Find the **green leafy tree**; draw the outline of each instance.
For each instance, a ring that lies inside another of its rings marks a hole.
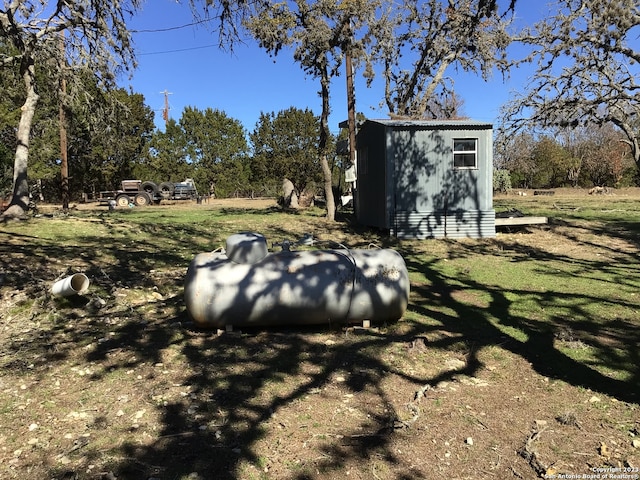
[[[129,32],[126,26],[125,15],[135,12],[142,3],[138,0],[128,0],[117,3],[91,0],[74,0],[60,1],[54,4],[45,0],[5,0],[0,8],[0,36],[13,50],[0,52],[0,67],[12,68],[23,83],[24,93],[19,122],[16,126],[17,145],[14,159],[12,200],[9,207],[4,213],[5,217],[22,217],[28,208],[29,188],[27,175],[31,130],[39,99],[37,76],[37,69],[45,70],[49,77],[58,79],[63,69],[68,68],[67,61],[75,68],[93,72],[97,79],[105,86],[112,86],[118,72],[132,67],[135,59]],[[64,35],[64,56],[60,55],[61,36]]]
[[[0,89],[3,93],[0,96],[0,197],[4,198],[10,193],[12,181],[13,161],[17,144],[17,139],[15,133],[15,125],[19,123],[20,113],[19,106],[22,98],[19,79],[14,69],[4,68],[0,65]],[[10,46],[0,37],[0,49],[4,55],[10,55],[12,50]]]
[[[102,92],[95,84],[94,95],[105,106],[110,106],[109,118],[114,119],[105,125],[87,111],[84,104],[78,105],[72,104],[69,108],[69,163],[72,191],[79,192],[118,188],[122,180],[135,177],[136,166],[147,162],[150,140],[154,127],[154,112],[145,104],[143,95],[128,92],[123,89]]]
[[[512,189],[510,172],[505,169],[494,169],[493,176],[493,192],[509,193]]]
[[[0,140],[0,199],[4,199],[10,191],[12,176],[12,168],[13,152],[14,150],[7,146],[6,140],[8,132],[2,131],[0,134],[1,139]]]
[[[248,157],[248,146],[244,129],[240,121],[229,117],[225,112],[215,109],[208,108],[203,111],[193,107],[185,107],[179,122],[185,136],[187,153],[194,169],[194,177],[199,191],[208,191],[215,190],[215,194],[222,197],[243,194],[250,190]]]
[[[49,77],[46,69],[37,69],[36,76],[39,96],[38,107],[34,114],[31,132],[29,163],[29,183],[31,188],[37,185],[40,195],[51,202],[61,198],[60,152],[60,130],[59,111],[61,100],[65,110],[68,147],[69,187],[72,195],[76,200],[85,192],[115,188],[123,178],[131,177],[132,168],[146,151],[148,138],[153,129],[153,112],[144,105],[144,98],[139,94],[129,93],[124,90],[105,90],[92,73],[80,68],[74,74],[65,95],[61,97],[58,79]],[[12,147],[12,162],[16,146],[15,124],[19,119],[24,95],[12,69],[5,68],[0,79],[0,87],[5,91],[16,94],[3,96],[0,105],[0,130],[5,132],[3,144]],[[92,99],[92,103],[86,103],[87,96]]]
[[[319,161],[323,174],[323,182],[327,211],[327,219],[335,220],[335,202],[333,192],[332,171],[329,159],[331,152],[331,136],[328,122],[330,111],[330,80],[338,75],[345,53],[356,61],[365,58],[364,52],[369,41],[366,25],[373,21],[379,3],[366,0],[297,0],[292,2],[275,3],[267,5],[246,22],[247,27],[263,48],[271,54],[276,55],[284,48],[289,47],[293,49],[293,57],[306,73],[319,81],[321,102],[320,129],[318,148]]]
[[[173,119],[169,119],[166,124],[165,131],[156,130],[150,140],[148,155],[139,162],[134,168],[136,178],[153,181],[159,184],[164,181],[173,182],[183,181],[187,178],[193,178],[193,166],[189,161],[187,149],[187,143],[184,132],[178,123]]]
[[[52,201],[60,198],[60,138],[58,118],[59,110],[56,92],[49,89],[41,89],[39,107],[34,117],[31,136],[29,181],[32,197],[38,197],[43,200]]]
[[[322,173],[317,155],[320,125],[319,118],[308,109],[303,110],[293,107],[276,113],[262,113],[250,138],[253,154],[251,163],[252,183],[256,189],[264,188],[272,195],[280,190],[283,178],[289,178],[299,190],[304,189],[307,185],[322,181]]]
[[[572,164],[572,158],[569,152],[553,138],[546,136],[539,139],[532,151],[532,158],[536,167],[532,181],[532,187],[537,188],[551,188],[564,186],[567,181],[568,172]]]

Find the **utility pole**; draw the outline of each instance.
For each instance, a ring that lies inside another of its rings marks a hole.
[[[351,53],[351,46],[353,33],[351,27],[351,20],[345,26],[345,27],[348,40],[347,47],[344,51],[345,57],[346,79],[348,118],[349,144],[349,158],[351,165],[355,165],[356,161],[356,124],[355,101],[355,95],[353,79],[353,69]]]
[[[65,45],[64,30],[60,32],[60,82],[59,105],[60,152],[61,164],[61,187],[62,207],[65,212],[69,210],[69,188],[68,165],[68,151],[67,140],[66,119],[64,102],[66,95],[66,89],[65,68],[66,64],[65,53]]]
[[[166,89],[162,92],[159,93],[164,94],[164,105],[163,112],[162,116],[165,121],[165,126],[169,119],[169,108],[168,95],[172,94],[172,92],[168,92]]]
[[[352,59],[350,53],[346,52],[345,57],[347,92],[348,116],[349,144],[349,156],[351,164],[355,166],[356,160],[356,129],[355,106],[355,95],[353,81],[353,72]]]

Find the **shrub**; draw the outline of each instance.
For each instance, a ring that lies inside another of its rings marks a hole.
[[[493,188],[494,192],[498,191],[502,193],[509,193],[512,187],[511,182],[510,172],[505,169],[494,169],[493,180]]]

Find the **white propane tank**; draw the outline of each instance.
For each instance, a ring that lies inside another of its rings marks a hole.
[[[334,249],[330,250],[266,252],[266,240],[261,234],[243,233],[230,236],[227,242],[227,252],[198,253],[189,265],[185,280],[184,293],[187,312],[198,326],[208,328],[223,328],[227,326],[259,326],[293,324],[305,325],[338,323],[345,324],[368,320],[372,322],[392,321],[401,318],[407,307],[410,287],[406,264],[399,253],[390,249]]]

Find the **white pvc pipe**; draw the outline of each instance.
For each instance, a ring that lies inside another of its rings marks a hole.
[[[84,274],[80,273],[75,274],[62,279],[55,282],[52,288],[52,294],[55,296],[65,297],[83,293],[88,289],[90,282],[88,277]]]

